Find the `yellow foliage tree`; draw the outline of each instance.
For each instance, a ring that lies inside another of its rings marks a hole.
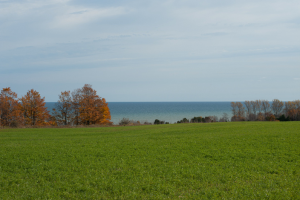
[[[81,90],[80,88],[80,98],[76,99],[80,102],[78,102],[79,106],[79,120],[82,124],[86,125],[95,124],[111,124],[110,119],[111,121],[111,117],[109,109],[105,99],[98,96],[95,90],[93,90],[91,85],[87,84],[85,84]]]

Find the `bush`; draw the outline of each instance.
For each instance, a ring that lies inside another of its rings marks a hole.
[[[155,118],[154,124],[160,124],[160,120],[156,119]]]
[[[191,123],[200,123],[204,121],[204,120],[201,116],[199,117],[195,117],[190,120]]]
[[[232,116],[231,121],[245,121],[247,120],[243,117],[239,116],[234,115],[236,116]]]
[[[187,118],[183,118],[182,120],[176,122],[179,123],[189,123],[189,120]]]
[[[119,125],[125,125],[123,126],[128,125],[140,125],[140,121],[129,120],[128,118],[123,118],[119,123]]]
[[[266,120],[269,121],[276,121],[276,117],[274,115],[270,115],[266,117]]]
[[[165,121],[161,121],[157,119],[155,119],[154,124],[165,124]]]
[[[251,121],[255,121],[256,119],[256,115],[252,113],[250,113],[248,117],[248,120]]]
[[[280,121],[290,121],[289,115],[288,117],[285,117],[284,113],[283,115],[282,115],[277,119]]]
[[[18,128],[19,127],[19,123],[16,121],[14,121],[10,123],[10,127],[13,128]]]
[[[130,121],[128,118],[123,118],[119,123],[119,125],[129,125]]]
[[[219,121],[217,116],[212,116],[213,120],[212,122],[218,122]]]
[[[259,121],[264,121],[265,119],[264,115],[262,115],[264,114],[260,112],[259,114],[258,112],[257,119]]]
[[[212,122],[212,118],[209,116],[204,118],[205,123],[211,123]]]

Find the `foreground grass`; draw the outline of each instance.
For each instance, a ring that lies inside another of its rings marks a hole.
[[[186,124],[126,127],[115,127],[72,129],[6,129],[0,130],[0,199],[162,199],[166,198],[175,199],[269,199],[300,199],[300,122],[277,123],[271,122],[246,122],[244,123]]]

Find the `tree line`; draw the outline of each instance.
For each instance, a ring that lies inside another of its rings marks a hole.
[[[4,88],[1,90],[0,99],[0,126],[8,126],[12,127],[23,126],[45,126],[50,125],[54,126],[61,125],[77,125],[108,124],[112,124],[109,109],[105,99],[98,96],[96,91],[89,84],[85,84],[82,88],[76,89],[72,92],[68,91],[61,92],[59,98],[51,115],[45,106],[45,97],[42,98],[38,92],[33,89],[29,90],[25,96],[18,98],[15,92],[11,91],[10,87]]]
[[[271,102],[265,100],[245,101],[244,104],[240,102],[231,102],[232,115],[231,121],[273,121],[277,120],[282,121],[300,121],[300,100],[290,101],[285,102],[275,99]]]
[[[267,100],[260,100],[240,102],[231,102],[232,117],[230,118],[227,113],[223,113],[223,114],[219,119],[217,116],[195,117],[191,119],[184,118],[176,122],[177,124],[182,123],[203,123],[218,122],[241,121],[300,121],[300,100],[290,101],[285,102],[275,99],[271,102]],[[165,124],[165,121],[160,120],[156,119],[153,124]]]

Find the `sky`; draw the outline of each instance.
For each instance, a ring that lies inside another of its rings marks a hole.
[[[155,0],[148,1],[140,0],[116,0],[112,1],[92,0],[0,0],[0,88],[9,87],[21,97],[30,89],[36,89],[47,102],[55,102],[62,91],[72,91],[86,84],[91,84],[99,96],[105,98],[107,102],[170,101],[240,101],[262,99],[270,100],[277,99],[286,101],[300,99],[300,0],[254,0],[250,1],[238,0]]]

